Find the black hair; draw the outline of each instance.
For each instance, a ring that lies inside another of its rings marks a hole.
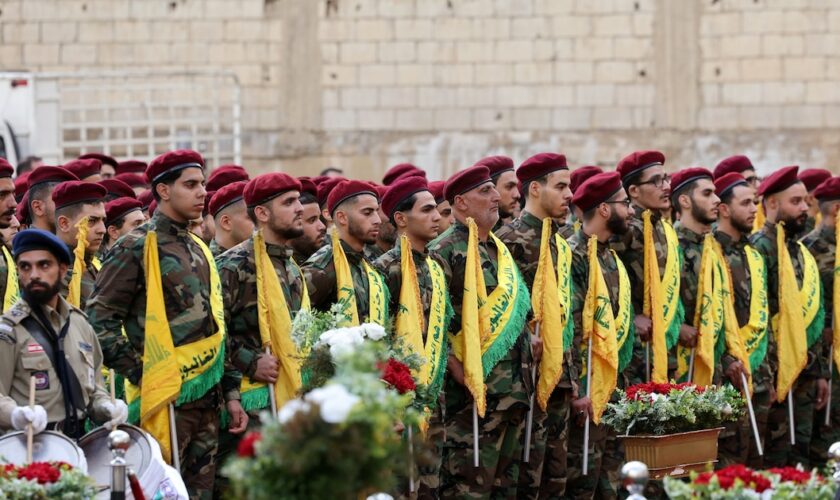
[[[343,174],[343,170],[336,167],[327,167],[322,170],[319,175],[324,176],[326,176],[332,172],[334,172],[338,174]]]
[[[683,194],[687,194],[691,198],[693,198],[693,194],[697,186],[699,180],[702,180],[699,178],[689,182],[682,186],[676,191],[671,194],[671,205],[673,212],[679,213],[683,212],[677,201],[679,197]]]
[[[547,186],[547,182],[548,174],[528,181],[522,185],[522,200],[527,199],[530,189],[530,185],[532,182],[536,182],[543,186]]]
[[[174,171],[165,174],[152,183],[151,188],[153,195],[154,199],[160,204],[161,199],[159,194],[156,189],[158,184],[165,184],[171,187],[181,176],[183,171],[187,169],[181,168]]]
[[[317,197],[307,192],[301,192],[299,201],[303,205],[315,203],[318,203]]]
[[[411,210],[416,202],[417,194],[415,193],[399,203],[394,209],[394,213],[389,215],[390,222],[396,227],[396,222],[394,216],[395,212],[406,212]]]

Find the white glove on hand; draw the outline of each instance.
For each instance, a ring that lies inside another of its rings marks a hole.
[[[108,401],[102,404],[102,408],[107,411],[110,420],[103,425],[107,428],[112,429],[119,425],[123,424],[127,421],[128,413],[128,408],[126,404],[123,400],[117,399],[114,404]]]
[[[15,430],[25,430],[28,424],[32,424],[34,433],[37,434],[45,430],[47,423],[47,415],[45,409],[40,404],[33,407],[25,406],[19,406],[14,409],[11,415],[11,423]]]

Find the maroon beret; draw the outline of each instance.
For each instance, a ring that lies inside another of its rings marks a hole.
[[[154,195],[151,190],[147,190],[137,195],[137,199],[142,203],[143,209],[148,209],[149,206],[154,199]]]
[[[266,202],[286,192],[294,190],[301,191],[301,183],[295,178],[287,174],[278,172],[271,173],[260,175],[249,181],[244,189],[243,196],[247,206],[252,207]]]
[[[103,201],[107,193],[106,189],[97,183],[91,183],[75,180],[77,181],[68,181],[58,184],[52,193],[52,199],[57,209],[79,203]]]
[[[310,179],[317,186],[322,182],[327,179],[331,177],[330,176],[320,175],[319,176],[315,176]]]
[[[619,163],[616,170],[620,175],[623,181],[630,179],[650,167],[660,165],[664,165],[665,161],[665,157],[662,152],[652,151],[638,151],[624,157]]]
[[[398,180],[389,186],[381,199],[382,211],[391,219],[398,206],[403,202],[419,192],[425,191],[429,191],[428,183],[424,177],[414,176],[409,176]]]
[[[14,167],[4,158],[0,158],[0,178],[5,177],[12,177],[15,171]]]
[[[309,177],[303,176],[298,178],[298,180],[301,184],[301,194],[307,193],[313,197],[317,200],[317,186]]]
[[[715,186],[715,192],[718,197],[722,197],[730,190],[739,185],[747,185],[748,183],[742,174],[737,172],[730,172],[718,177],[716,177],[714,182]]]
[[[768,176],[761,182],[757,192],[758,196],[768,196],[785,190],[796,183],[800,182],[797,176],[799,166],[787,166],[779,169]]]
[[[91,176],[98,175],[101,173],[102,162],[97,159],[89,158],[87,159],[76,159],[61,166],[75,175],[80,179],[84,179]]]
[[[29,224],[29,198],[28,193],[26,191],[17,205],[15,212],[16,217],[21,224]]]
[[[461,195],[487,182],[492,182],[489,168],[484,165],[476,165],[453,174],[446,182],[444,189],[444,198],[452,204],[456,196]]]
[[[29,177],[33,171],[28,171],[16,177],[14,181],[15,189],[15,197],[19,202],[28,190],[29,184]]]
[[[250,180],[247,172],[242,166],[229,164],[217,167],[210,173],[206,185],[206,189],[209,191],[217,191],[222,187],[231,183],[241,181],[246,181]]]
[[[439,204],[445,201],[444,195],[444,191],[445,181],[433,181],[428,184],[430,192],[432,193],[435,198],[436,203]]]
[[[136,187],[140,187],[147,188],[148,184],[146,181],[145,176],[133,173],[124,173],[120,174],[117,174],[114,178],[118,179],[133,188]]]
[[[572,203],[580,210],[586,212],[596,207],[609,199],[622,189],[622,176],[617,172],[605,172],[590,177],[581,184],[575,192],[572,199]]]
[[[525,160],[516,171],[517,178],[522,186],[533,180],[543,177],[555,171],[562,170],[568,170],[568,167],[565,155],[553,153],[539,153]]]
[[[339,204],[354,197],[366,194],[370,194],[378,199],[379,197],[375,187],[369,182],[353,180],[343,180],[329,192],[327,199],[327,205],[328,211],[331,215]]]
[[[372,182],[370,182],[377,194],[377,197],[381,200],[383,197],[387,192],[389,188],[389,186],[384,185],[380,185],[376,183]]]
[[[205,191],[205,197],[202,212],[202,217],[207,217],[210,213],[209,209],[210,203],[214,197],[217,191]]]
[[[164,153],[155,158],[149,165],[146,170],[146,177],[149,183],[154,184],[167,174],[193,167],[197,168],[204,169],[204,160],[200,154],[192,150],[183,149],[181,150],[175,150]]]
[[[113,224],[116,220],[121,218],[134,210],[141,211],[144,205],[137,199],[126,197],[121,197],[107,202],[105,207],[106,213],[106,226]]]
[[[125,197],[136,198],[133,188],[121,180],[114,178],[104,179],[97,183],[105,188],[108,196]]]
[[[382,182],[385,186],[389,186],[399,179],[408,176],[417,176],[426,179],[426,172],[413,164],[407,163],[400,163],[389,168],[383,177]]]
[[[115,167],[115,173],[118,175],[126,173],[130,173],[137,174],[144,176],[148,164],[145,162],[137,160],[126,160],[118,163],[117,167]]]
[[[157,207],[157,202],[156,200],[152,200],[148,208],[148,214],[150,218],[154,213]]]
[[[726,158],[717,164],[714,170],[714,177],[717,178],[732,172],[743,174],[742,173],[747,170],[755,170],[755,169],[750,160],[745,155],[736,155]]]
[[[598,166],[583,166],[577,168],[571,172],[570,179],[570,188],[573,194],[584,181],[593,176],[604,172],[602,168]]]
[[[98,153],[90,153],[79,156],[78,159],[94,159],[98,160],[103,164],[111,165],[116,170],[119,164],[118,164],[117,160],[110,156],[104,154]]]
[[[488,168],[492,180],[494,180],[504,172],[514,170],[514,164],[512,159],[506,156],[500,155],[486,157],[476,162],[474,166],[482,165]]]
[[[317,196],[319,205],[324,209],[327,205],[328,197],[331,191],[341,182],[347,180],[346,178],[339,176],[333,176],[323,180],[318,186],[318,191]]]
[[[809,168],[799,172],[798,179],[803,182],[808,192],[810,192],[817,188],[821,183],[831,178],[832,174],[829,170],[818,168]]]
[[[209,208],[209,213],[214,217],[223,209],[234,204],[243,199],[243,193],[248,182],[244,181],[239,181],[227,185],[216,191],[207,204]]]
[[[61,167],[53,166],[42,166],[34,170],[33,170],[28,179],[28,188],[31,189],[38,184],[54,182],[79,181],[78,177],[69,171]]]
[[[690,167],[679,170],[671,176],[671,194],[674,195],[678,193],[681,189],[687,186],[692,182],[704,178],[713,179],[713,174],[708,169],[701,167]]]
[[[818,186],[817,186],[813,192],[813,196],[820,201],[831,201],[840,199],[840,177],[830,177],[825,180]]]

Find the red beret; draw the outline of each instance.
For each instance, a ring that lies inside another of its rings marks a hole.
[[[492,180],[494,180],[505,171],[514,170],[514,164],[512,159],[506,156],[500,155],[486,157],[475,163],[475,166],[483,165],[488,168]]]
[[[745,155],[736,155],[726,158],[717,164],[714,170],[714,177],[717,178],[732,172],[743,174],[742,173],[747,170],[755,170],[755,169],[750,160]]]
[[[244,181],[239,181],[227,185],[218,190],[210,199],[208,203],[210,215],[215,216],[223,209],[234,204],[239,201],[243,200],[243,193],[248,182]]]
[[[446,200],[453,204],[455,196],[461,195],[487,182],[492,182],[489,168],[484,165],[476,165],[453,174],[446,182],[444,189],[444,195]]]
[[[637,151],[623,158],[619,163],[616,170],[620,175],[623,182],[639,174],[646,169],[653,166],[664,165],[665,161],[665,155],[658,151]]]
[[[144,176],[133,173],[122,173],[116,175],[115,178],[125,183],[131,187],[143,187],[145,188],[149,186]]]
[[[69,171],[61,167],[51,166],[42,166],[32,171],[32,172],[28,180],[28,187],[30,189],[39,184],[52,182],[56,183],[68,181],[79,181],[78,177]]]
[[[151,190],[147,190],[137,195],[137,199],[142,203],[144,209],[148,209],[149,206],[154,199],[154,195]]]
[[[242,166],[229,164],[230,165],[223,165],[216,168],[210,173],[206,185],[206,189],[209,191],[217,191],[222,187],[231,183],[241,181],[249,181],[249,176],[247,172]]]
[[[320,175],[311,178],[312,182],[317,186],[322,182],[327,179],[331,177],[329,176]]]
[[[789,166],[781,168],[765,178],[761,183],[756,194],[760,196],[768,196],[785,190],[796,183],[800,182],[797,176],[799,166]]]
[[[80,179],[84,179],[91,176],[98,175],[101,173],[102,162],[97,159],[89,158],[87,159],[76,159],[61,166],[75,175]]]
[[[125,197],[136,198],[134,191],[130,186],[121,180],[114,178],[109,178],[97,183],[105,188],[108,196]]]
[[[800,171],[798,175],[798,179],[803,182],[808,192],[810,192],[817,188],[821,183],[831,178],[832,174],[829,170],[818,168],[811,168]]]
[[[155,158],[149,165],[146,170],[146,177],[149,183],[154,184],[167,174],[193,167],[197,168],[204,169],[204,160],[200,154],[191,150],[181,149],[183,150],[175,150],[164,153]]]
[[[823,181],[813,192],[813,196],[820,201],[831,201],[840,199],[840,177],[830,177]]]
[[[690,167],[679,170],[671,178],[671,194],[673,195],[678,193],[683,188],[687,186],[692,182],[704,178],[713,179],[713,174],[708,169],[701,167]]]
[[[714,185],[715,183],[715,192],[718,197],[722,197],[730,190],[739,185],[747,185],[748,183],[742,174],[737,172],[729,172],[719,177],[715,178]]]
[[[577,168],[571,172],[570,179],[570,188],[573,193],[576,192],[577,188],[586,180],[591,177],[598,174],[603,173],[603,169],[598,166],[583,166]]]
[[[301,191],[301,183],[295,178],[287,174],[278,172],[271,173],[260,175],[249,181],[244,189],[243,195],[245,202],[248,207],[253,207],[257,205],[262,204],[286,192],[294,190]]]
[[[565,155],[553,153],[539,153],[525,160],[520,166],[516,172],[517,179],[522,186],[531,181],[545,176],[557,170],[568,170],[568,167]]]
[[[143,206],[141,202],[133,198],[125,197],[121,197],[107,202],[105,207],[106,211],[106,226],[110,225],[119,219],[131,212],[137,210],[142,210]]]
[[[430,192],[432,193],[435,198],[436,203],[439,204],[445,201],[444,195],[444,191],[445,181],[433,181],[428,184]]]
[[[4,158],[0,158],[0,178],[5,177],[12,177],[15,171],[14,167]]]
[[[16,217],[21,224],[29,224],[29,201],[28,192],[26,192],[21,199],[17,205],[15,212]]]
[[[98,160],[103,164],[111,165],[116,170],[119,164],[118,164],[117,160],[110,156],[104,154],[98,153],[90,153],[79,156],[78,159],[94,159]]]
[[[157,202],[156,200],[152,200],[148,208],[148,214],[150,218],[154,213],[157,207]]]
[[[609,199],[622,189],[622,180],[621,175],[617,172],[607,172],[594,175],[585,180],[578,188],[573,195],[572,202],[581,211],[586,212],[596,207]]]
[[[380,185],[376,183],[371,182],[370,184],[372,185],[375,190],[377,194],[377,197],[381,200],[383,197],[387,192],[389,188],[389,186],[384,185]]]
[[[107,191],[105,188],[97,183],[89,183],[77,180],[75,181],[68,181],[58,184],[52,193],[52,199],[55,204],[55,208],[58,209],[78,203],[104,201]]]
[[[28,171],[16,177],[14,181],[15,189],[15,195],[16,199],[21,200],[28,190],[29,182],[29,178],[32,172],[33,171]]]
[[[365,181],[349,180],[342,180],[335,188],[331,190],[327,198],[327,205],[328,211],[331,215],[338,205],[351,198],[365,194],[369,194],[379,199],[378,194],[373,185]]]
[[[205,198],[202,211],[202,217],[207,217],[210,213],[209,209],[210,203],[215,196],[217,191],[205,191]]]
[[[346,178],[339,176],[332,177],[329,177],[318,184],[318,191],[317,196],[319,205],[324,209],[327,205],[328,197],[331,191],[341,182],[347,180]]]
[[[429,191],[429,187],[425,178],[417,176],[409,176],[398,180],[391,185],[387,186],[387,190],[381,199],[382,211],[391,219],[398,206],[403,202],[419,192],[425,191]]]
[[[130,173],[137,174],[143,176],[148,165],[147,163],[142,161],[136,160],[126,160],[118,163],[117,167],[115,167],[115,173],[118,175],[126,173]]]
[[[408,176],[417,176],[426,179],[426,172],[412,164],[408,163],[401,163],[390,167],[383,177],[382,182],[385,186],[389,186],[399,179]]]
[[[298,178],[298,180],[301,184],[301,194],[306,193],[317,199],[317,186],[309,177],[303,176]]]

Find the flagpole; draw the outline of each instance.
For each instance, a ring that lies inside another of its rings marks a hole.
[[[270,406],[272,415],[276,418],[278,411],[275,390],[275,383],[269,383],[268,385],[270,402]],[[265,346],[265,354],[271,356],[270,346]]]
[[[830,426],[830,417],[831,412],[832,392],[833,366],[834,365],[833,358],[833,351],[834,347],[833,344],[830,348],[829,365],[828,392],[825,413],[825,426]]]
[[[753,406],[751,399],[752,395],[750,394],[747,379],[744,373],[741,371],[741,377],[742,387],[746,397],[747,406],[754,437],[759,456],[763,456],[763,447],[760,438]]]
[[[583,454],[583,461],[582,472],[584,476],[588,475],[588,450],[590,433],[589,428],[590,418],[588,408],[586,414],[584,433]],[[590,333],[588,342],[587,363],[587,386],[586,397],[590,399],[591,393],[591,378],[592,370],[591,366],[592,356],[592,337],[593,333]]]
[[[173,403],[169,403],[169,415],[170,437],[170,444],[172,448],[172,464],[176,471],[181,472],[179,450],[179,446],[175,421],[175,408]]]
[[[795,431],[794,424],[795,426],[794,415],[794,404],[792,395],[793,387],[791,387],[788,392],[787,396],[788,402],[788,409],[790,437],[790,441],[791,445],[795,445]]]
[[[533,385],[533,390],[530,396],[530,404],[526,422],[525,437],[525,446],[523,454],[523,463],[529,463],[530,455],[530,445],[532,437],[532,433],[536,388],[536,362],[533,363],[531,370],[531,374]],[[540,330],[540,323],[537,321],[535,328],[535,336],[539,338]],[[532,359],[533,357],[533,347],[532,349]]]
[[[408,446],[409,456],[409,492],[413,494],[415,490],[414,473],[413,446],[413,429],[410,424],[407,429]]]
[[[473,402],[473,441],[474,463],[474,467],[479,468],[479,443],[478,436],[479,432],[478,421],[477,406],[475,402]]]
[[[651,376],[650,353],[650,346],[651,342],[650,340],[646,342],[645,349],[645,357],[646,377],[646,381],[649,382],[651,381]]]
[[[694,367],[695,361],[696,347],[692,347],[690,351],[690,355],[688,375],[687,382],[693,382],[693,377]]]

